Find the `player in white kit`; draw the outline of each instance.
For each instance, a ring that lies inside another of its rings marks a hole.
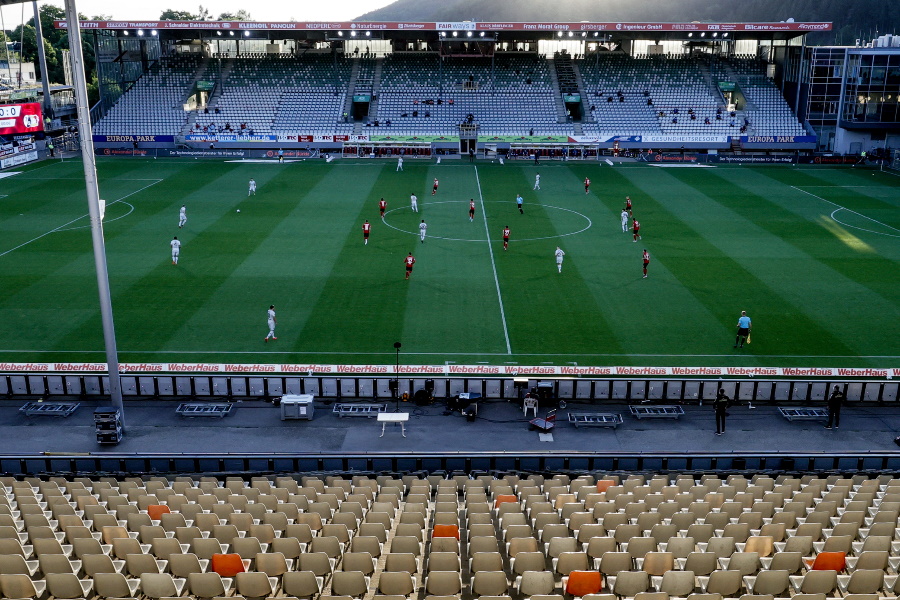
[[[629,217],[627,210],[623,209],[621,213],[621,223],[622,231],[627,233],[628,229],[628,225]]]
[[[534,185],[533,190],[540,190],[540,177],[541,177],[539,173],[537,173],[535,177],[535,181]]]
[[[248,197],[251,195],[256,195],[256,190],[257,186],[255,181],[252,177],[249,181]]]
[[[402,171],[403,171],[403,160],[402,156],[398,157],[398,161],[396,169],[397,172]]]
[[[176,235],[170,243],[171,248],[172,252],[172,264],[177,266],[180,253],[181,244]]]
[[[186,223],[187,219],[186,214],[186,208],[184,204],[180,209],[179,216],[179,228],[183,228],[183,227]]]
[[[420,239],[421,243],[424,243],[425,237],[426,237],[427,225],[425,221],[424,222],[424,218],[419,225],[419,231]]]
[[[267,343],[269,339],[277,340],[277,337],[275,335],[275,329],[277,321],[274,304],[270,306],[267,312],[267,321],[269,332],[263,341]]]
[[[565,252],[561,250],[561,248],[557,246],[555,253],[556,260],[558,272],[561,273],[563,261],[565,254]]]
[[[418,201],[417,197],[413,192],[410,197],[411,204],[411,208],[414,212],[418,212],[417,199]]]

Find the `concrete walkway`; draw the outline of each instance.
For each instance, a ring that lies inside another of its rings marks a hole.
[[[551,441],[540,441],[537,431],[531,431],[519,405],[500,400],[481,402],[477,419],[470,423],[458,412],[446,415],[443,401],[424,408],[402,402],[401,411],[411,412],[405,439],[397,425],[388,424],[384,437],[380,437],[382,426],[372,418],[349,417],[340,419],[331,413],[331,403],[317,398],[315,420],[280,420],[280,409],[264,401],[239,401],[230,415],[223,418],[182,418],[174,412],[178,402],[157,400],[129,401],[125,405],[126,435],[118,446],[98,446],[95,439],[92,410],[98,403],[86,402],[69,418],[25,416],[17,411],[24,400],[0,401],[0,454],[56,452],[187,453],[261,453],[470,452],[538,452],[547,454],[577,451],[609,453],[700,452],[864,453],[900,451],[893,441],[900,433],[900,406],[861,405],[844,408],[840,429],[825,430],[822,422],[787,422],[774,406],[759,406],[752,411],[745,405],[730,408],[726,435],[714,436],[714,417],[710,406],[686,405],[680,420],[633,419],[626,405],[569,403],[567,409],[561,409]],[[576,428],[567,421],[567,410],[623,413],[624,421],[617,429],[586,427]]]

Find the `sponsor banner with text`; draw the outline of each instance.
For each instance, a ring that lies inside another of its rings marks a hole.
[[[804,144],[815,143],[818,137],[806,135],[802,136],[790,135],[772,135],[770,136],[741,136],[740,139],[741,144]]]
[[[277,136],[273,135],[244,135],[222,134],[190,134],[185,136],[186,141],[195,142],[223,142],[272,142],[277,141]]]
[[[8,158],[0,159],[0,168],[4,169],[10,167],[21,165],[30,162],[38,160],[38,151],[30,151],[28,152],[20,152],[13,155]]]
[[[320,375],[325,374],[394,375],[429,375],[446,376],[463,375],[493,377],[515,376],[602,377],[738,377],[845,378],[887,378],[900,377],[900,368],[851,368],[787,367],[684,367],[592,366],[458,365],[400,365],[399,370],[393,365],[338,365],[314,363],[290,364],[270,364],[258,363],[236,364],[167,362],[163,363],[120,363],[120,373],[140,375],[189,373],[204,374],[223,374]],[[22,363],[0,362],[0,373],[106,373],[106,363]]]
[[[153,142],[166,143],[170,143],[174,142],[174,136],[170,135],[93,135],[92,137],[94,142],[111,143],[140,143],[145,142],[149,143]]]
[[[788,164],[796,162],[796,158],[792,156],[740,156],[718,155],[709,157],[709,161],[728,164]]]
[[[432,135],[410,136],[404,136],[398,135],[394,136],[388,135],[368,135],[368,141],[375,142],[459,142],[459,137],[434,136]]]
[[[523,143],[568,143],[573,140],[567,136],[514,136],[502,135],[498,136],[478,136],[478,142],[500,142]]]
[[[307,22],[197,21],[139,21],[83,20],[79,25],[84,29],[177,29],[188,29],[236,31],[244,30],[277,31],[382,30],[457,31],[483,31],[487,32],[506,31],[549,32],[567,31],[602,32],[659,32],[663,31],[686,32],[791,32],[804,33],[816,31],[830,31],[833,27],[831,22],[796,22],[708,23],[688,22],[682,23],[640,22],[480,22],[471,21],[443,22],[361,22],[357,21]],[[56,20],[53,27],[64,30],[67,26],[66,21]]]

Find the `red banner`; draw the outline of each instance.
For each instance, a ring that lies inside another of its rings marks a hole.
[[[718,23],[649,23],[605,22],[426,22],[259,22],[237,21],[80,21],[83,29],[180,29],[242,31],[252,30],[269,31],[289,30],[304,31],[352,30],[367,31],[389,30],[398,31],[469,31],[486,32],[509,31],[536,32],[681,32],[792,32],[831,31],[832,22]],[[66,21],[55,21],[54,26],[59,29],[68,27]]]
[[[43,122],[41,106],[39,103],[28,103],[25,104],[0,105],[0,135],[26,134],[41,131],[43,128]]]

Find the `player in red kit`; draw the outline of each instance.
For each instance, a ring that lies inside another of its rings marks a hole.
[[[639,239],[642,239],[639,233],[640,227],[641,226],[638,220],[634,219],[632,227],[633,231],[633,242],[635,242]]]
[[[508,244],[509,240],[510,230],[508,226],[507,226],[503,229],[502,233],[503,239],[503,249],[506,250],[508,249]]]
[[[650,260],[650,255],[648,251],[644,248],[642,257],[643,263],[643,278],[647,278],[647,270]]]
[[[433,182],[433,186],[432,195],[435,196],[438,189],[439,182],[437,178],[435,178]]]
[[[626,196],[626,201],[625,210],[631,215],[633,215],[632,206],[632,202],[629,196]]]
[[[386,202],[383,197],[382,197],[379,202],[379,206],[380,216],[383,220],[386,207]]]
[[[409,279],[413,269],[413,265],[415,264],[416,260],[413,256],[411,251],[404,260],[405,265],[406,269],[406,274],[405,279]]]
[[[469,214],[470,221],[471,223],[474,219],[475,207],[475,203],[474,199],[470,199],[469,206]]]
[[[591,182],[589,178],[585,177],[584,184],[585,194],[588,194]]]
[[[369,237],[371,224],[366,220],[362,227],[364,238],[364,245],[368,244]]]

